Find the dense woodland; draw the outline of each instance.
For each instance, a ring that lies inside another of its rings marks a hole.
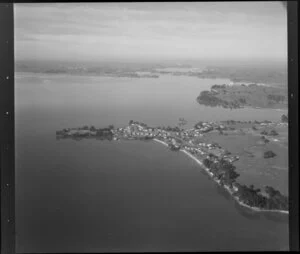
[[[225,85],[227,84],[219,85],[216,84],[211,87],[210,91],[202,91],[197,98],[198,103],[204,105],[213,107],[220,106],[233,109],[248,106],[254,107],[269,108],[286,108],[287,102],[286,90],[282,87],[276,87],[264,86],[255,84],[243,85]]]
[[[253,207],[258,207],[264,209],[269,209],[288,210],[288,198],[280,193],[279,191],[274,189],[273,187],[267,186],[265,188],[265,192],[267,196],[262,195],[261,190],[259,189],[254,189],[254,188],[253,184],[248,187],[244,185],[237,184],[238,190],[237,194],[235,195],[246,204]]]
[[[238,189],[234,195],[247,205],[264,209],[269,209],[288,210],[288,198],[272,187],[268,186],[265,187],[265,192],[266,196],[262,194],[260,189],[255,189],[253,185],[248,186],[237,183],[236,180],[240,175],[234,170],[236,169],[234,165],[222,159],[220,161],[214,162],[214,160],[206,158],[203,162],[206,167],[213,173],[217,180],[220,180],[220,183],[233,187],[233,183]]]
[[[231,163],[223,159],[215,161],[212,159],[205,158],[207,159],[204,159],[203,163],[216,178],[221,181],[221,184],[223,184],[227,185],[231,187],[233,186],[233,184],[239,176],[239,174],[235,172],[236,167]],[[211,157],[215,157],[212,154]]]

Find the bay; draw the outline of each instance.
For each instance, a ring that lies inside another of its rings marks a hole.
[[[195,162],[182,153],[171,152],[159,143],[132,141],[115,142],[92,140],[55,140],[55,131],[62,128],[89,125],[104,127],[110,124],[117,126],[125,126],[131,119],[144,122],[152,126],[177,124],[180,117],[184,117],[188,122],[187,127],[191,127],[199,120],[209,121],[234,119],[239,120],[267,120],[278,121],[283,112],[269,109],[244,109],[232,110],[220,108],[210,108],[197,104],[196,98],[202,90],[209,89],[212,84],[228,83],[228,80],[208,80],[191,77],[164,75],[157,79],[141,79],[55,75],[44,75],[28,73],[19,73],[16,77],[16,133],[16,212],[17,252],[90,252],[137,251],[207,251],[230,250],[288,250],[288,226],[287,219],[249,212],[237,206],[234,201],[207,176]]]

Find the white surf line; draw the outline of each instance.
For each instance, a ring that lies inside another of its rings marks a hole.
[[[154,138],[153,140],[162,144],[166,146],[168,146],[168,144],[158,139],[156,139]]]
[[[234,193],[228,186],[224,185],[224,190],[225,188],[230,195],[236,200],[238,204],[245,207],[258,212],[277,212],[287,214],[289,214],[289,211],[283,210],[273,210],[261,209],[256,207],[252,207],[239,200],[239,198],[233,195]],[[187,155],[199,164],[212,178],[217,184],[221,186],[220,181],[213,178],[213,173],[211,173],[207,167],[205,167],[203,163],[189,152],[183,149],[179,150]],[[166,146],[168,146],[168,144],[162,141],[157,139],[153,139],[153,140],[162,144]]]
[[[282,213],[289,214],[289,211],[283,210],[273,210],[261,209],[256,207],[252,207],[247,205],[243,202],[239,200],[239,198],[233,195],[235,193],[227,186],[225,185],[223,186],[240,205],[248,208],[258,212],[277,212]],[[212,178],[213,176],[213,175],[208,169],[208,168],[203,165],[203,163],[194,156],[185,150],[180,150],[183,152],[188,155],[188,156],[196,161]],[[213,180],[221,186],[220,183],[220,181],[218,180],[213,179]]]

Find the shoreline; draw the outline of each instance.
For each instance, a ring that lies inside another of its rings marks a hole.
[[[229,110],[235,110],[248,109],[267,110],[272,110],[280,112],[283,112],[288,111],[288,107],[275,108],[269,107],[250,106],[244,106],[240,105],[240,106],[235,108],[233,107],[234,108],[227,107],[227,108],[222,105],[213,106],[211,105],[203,104],[198,102],[197,99],[196,100],[199,104],[204,106],[207,107],[218,107]]]
[[[258,109],[267,110],[265,109],[272,110],[282,112],[284,112],[288,110],[288,108],[287,107],[279,108],[270,108],[266,107],[250,106],[242,106],[239,108],[236,109]]]
[[[252,207],[239,200],[239,198],[235,196],[234,197],[234,193],[228,186],[224,185],[223,187],[220,183],[220,181],[214,179],[212,174],[207,167],[205,167],[203,163],[197,158],[193,155],[187,151],[183,149],[180,149],[180,151],[184,153],[199,164],[201,167],[213,180],[215,182],[220,186],[221,186],[231,195],[238,204],[242,206],[250,209],[257,212],[274,212],[278,213],[289,214],[289,211],[281,210],[277,210],[261,209],[256,207]],[[153,139],[153,140],[162,144],[165,146],[168,146],[168,144],[162,141],[157,139]]]
[[[159,143],[163,144],[163,145],[168,147],[168,144],[158,139],[154,138],[153,140]]]

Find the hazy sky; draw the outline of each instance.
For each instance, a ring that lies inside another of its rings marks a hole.
[[[15,4],[15,54],[17,60],[39,59],[87,61],[89,60],[98,61],[109,59],[179,59],[183,58],[200,59],[250,59],[287,60],[287,23],[286,10],[281,2],[189,2],[175,3],[168,2],[162,3],[151,3],[81,3],[21,4]]]

